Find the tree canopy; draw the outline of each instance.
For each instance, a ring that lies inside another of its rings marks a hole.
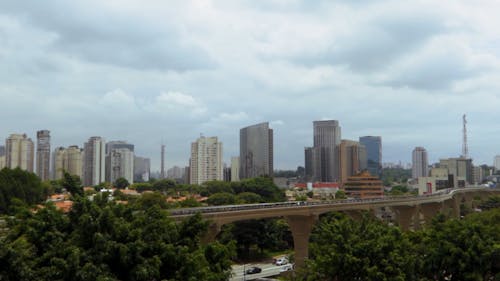
[[[36,212],[19,211],[14,219],[9,220],[9,231],[0,245],[0,280],[169,280],[226,280],[230,273],[230,259],[235,251],[231,245],[227,246],[217,243],[202,246],[199,241],[208,226],[198,214],[178,225],[155,203],[141,210],[131,206],[112,203],[102,200],[91,201],[82,197],[77,197],[69,214],[63,214],[50,203]]]
[[[5,213],[9,211],[14,199],[20,200],[19,202],[30,205],[39,203],[43,201],[47,195],[47,191],[43,186],[39,178],[33,173],[22,170],[18,168],[13,169],[5,168],[0,171],[0,213]]]

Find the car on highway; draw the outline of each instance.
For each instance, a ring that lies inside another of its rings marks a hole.
[[[290,263],[288,264],[283,265],[280,269],[280,272],[291,271],[294,269],[294,264]]]
[[[274,263],[275,265],[279,266],[283,265],[288,264],[289,261],[288,260],[286,257],[281,257],[277,259],[276,259]]]
[[[261,268],[254,266],[252,267],[251,267],[247,269],[246,269],[245,273],[246,271],[246,274],[254,274],[259,273],[263,270]]]

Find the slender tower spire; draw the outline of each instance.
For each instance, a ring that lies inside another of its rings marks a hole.
[[[165,168],[164,164],[165,160],[165,146],[163,143],[161,146],[161,165],[160,178],[163,179],[165,178]]]
[[[464,158],[468,158],[468,153],[467,136],[467,130],[466,125],[467,123],[466,116],[464,113],[463,118],[463,140],[462,153],[462,157]]]

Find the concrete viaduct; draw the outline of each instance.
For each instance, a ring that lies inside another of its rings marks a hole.
[[[460,217],[460,205],[465,204],[471,208],[475,199],[487,199],[490,195],[500,194],[500,189],[478,188],[451,189],[446,192],[431,195],[400,197],[391,197],[361,200],[357,199],[323,202],[296,202],[226,206],[194,208],[187,212],[182,209],[172,212],[172,216],[175,220],[180,221],[196,212],[201,212],[203,217],[211,222],[204,242],[214,241],[222,226],[226,224],[238,221],[257,219],[281,217],[285,218],[291,230],[294,242],[295,262],[296,266],[302,266],[308,255],[309,238],[312,230],[320,215],[332,211],[341,211],[356,219],[361,218],[362,211],[373,212],[381,207],[390,208],[395,215],[395,221],[403,230],[416,229],[423,224],[428,223],[436,214],[441,213],[454,217]]]

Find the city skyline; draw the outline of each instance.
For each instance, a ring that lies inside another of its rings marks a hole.
[[[2,41],[0,52],[0,97],[6,106],[0,113],[0,138],[4,139],[13,133],[26,133],[34,141],[38,129],[50,129],[51,147],[81,146],[89,136],[125,140],[136,145],[135,154],[150,158],[152,171],[160,170],[160,144],[166,145],[166,167],[187,166],[191,140],[201,133],[218,137],[225,147],[224,162],[239,154],[238,130],[250,124],[269,122],[274,132],[274,169],[293,169],[304,164],[304,147],[312,146],[310,122],[314,120],[332,119],[341,121],[344,139],[356,140],[361,136],[381,136],[383,140],[383,162],[411,162],[411,150],[417,146],[426,147],[430,163],[438,162],[440,158],[459,157],[462,145],[461,115],[467,114],[469,153],[475,164],[491,164],[499,149],[500,128],[489,120],[497,120],[500,103],[500,56],[497,11],[500,7],[497,1],[483,1],[479,4],[463,1],[370,1],[299,1],[177,1],[144,3],[139,1],[124,1],[119,4],[96,1],[73,1],[65,3],[50,0],[28,5],[19,1],[3,1],[0,5],[0,29]]]

